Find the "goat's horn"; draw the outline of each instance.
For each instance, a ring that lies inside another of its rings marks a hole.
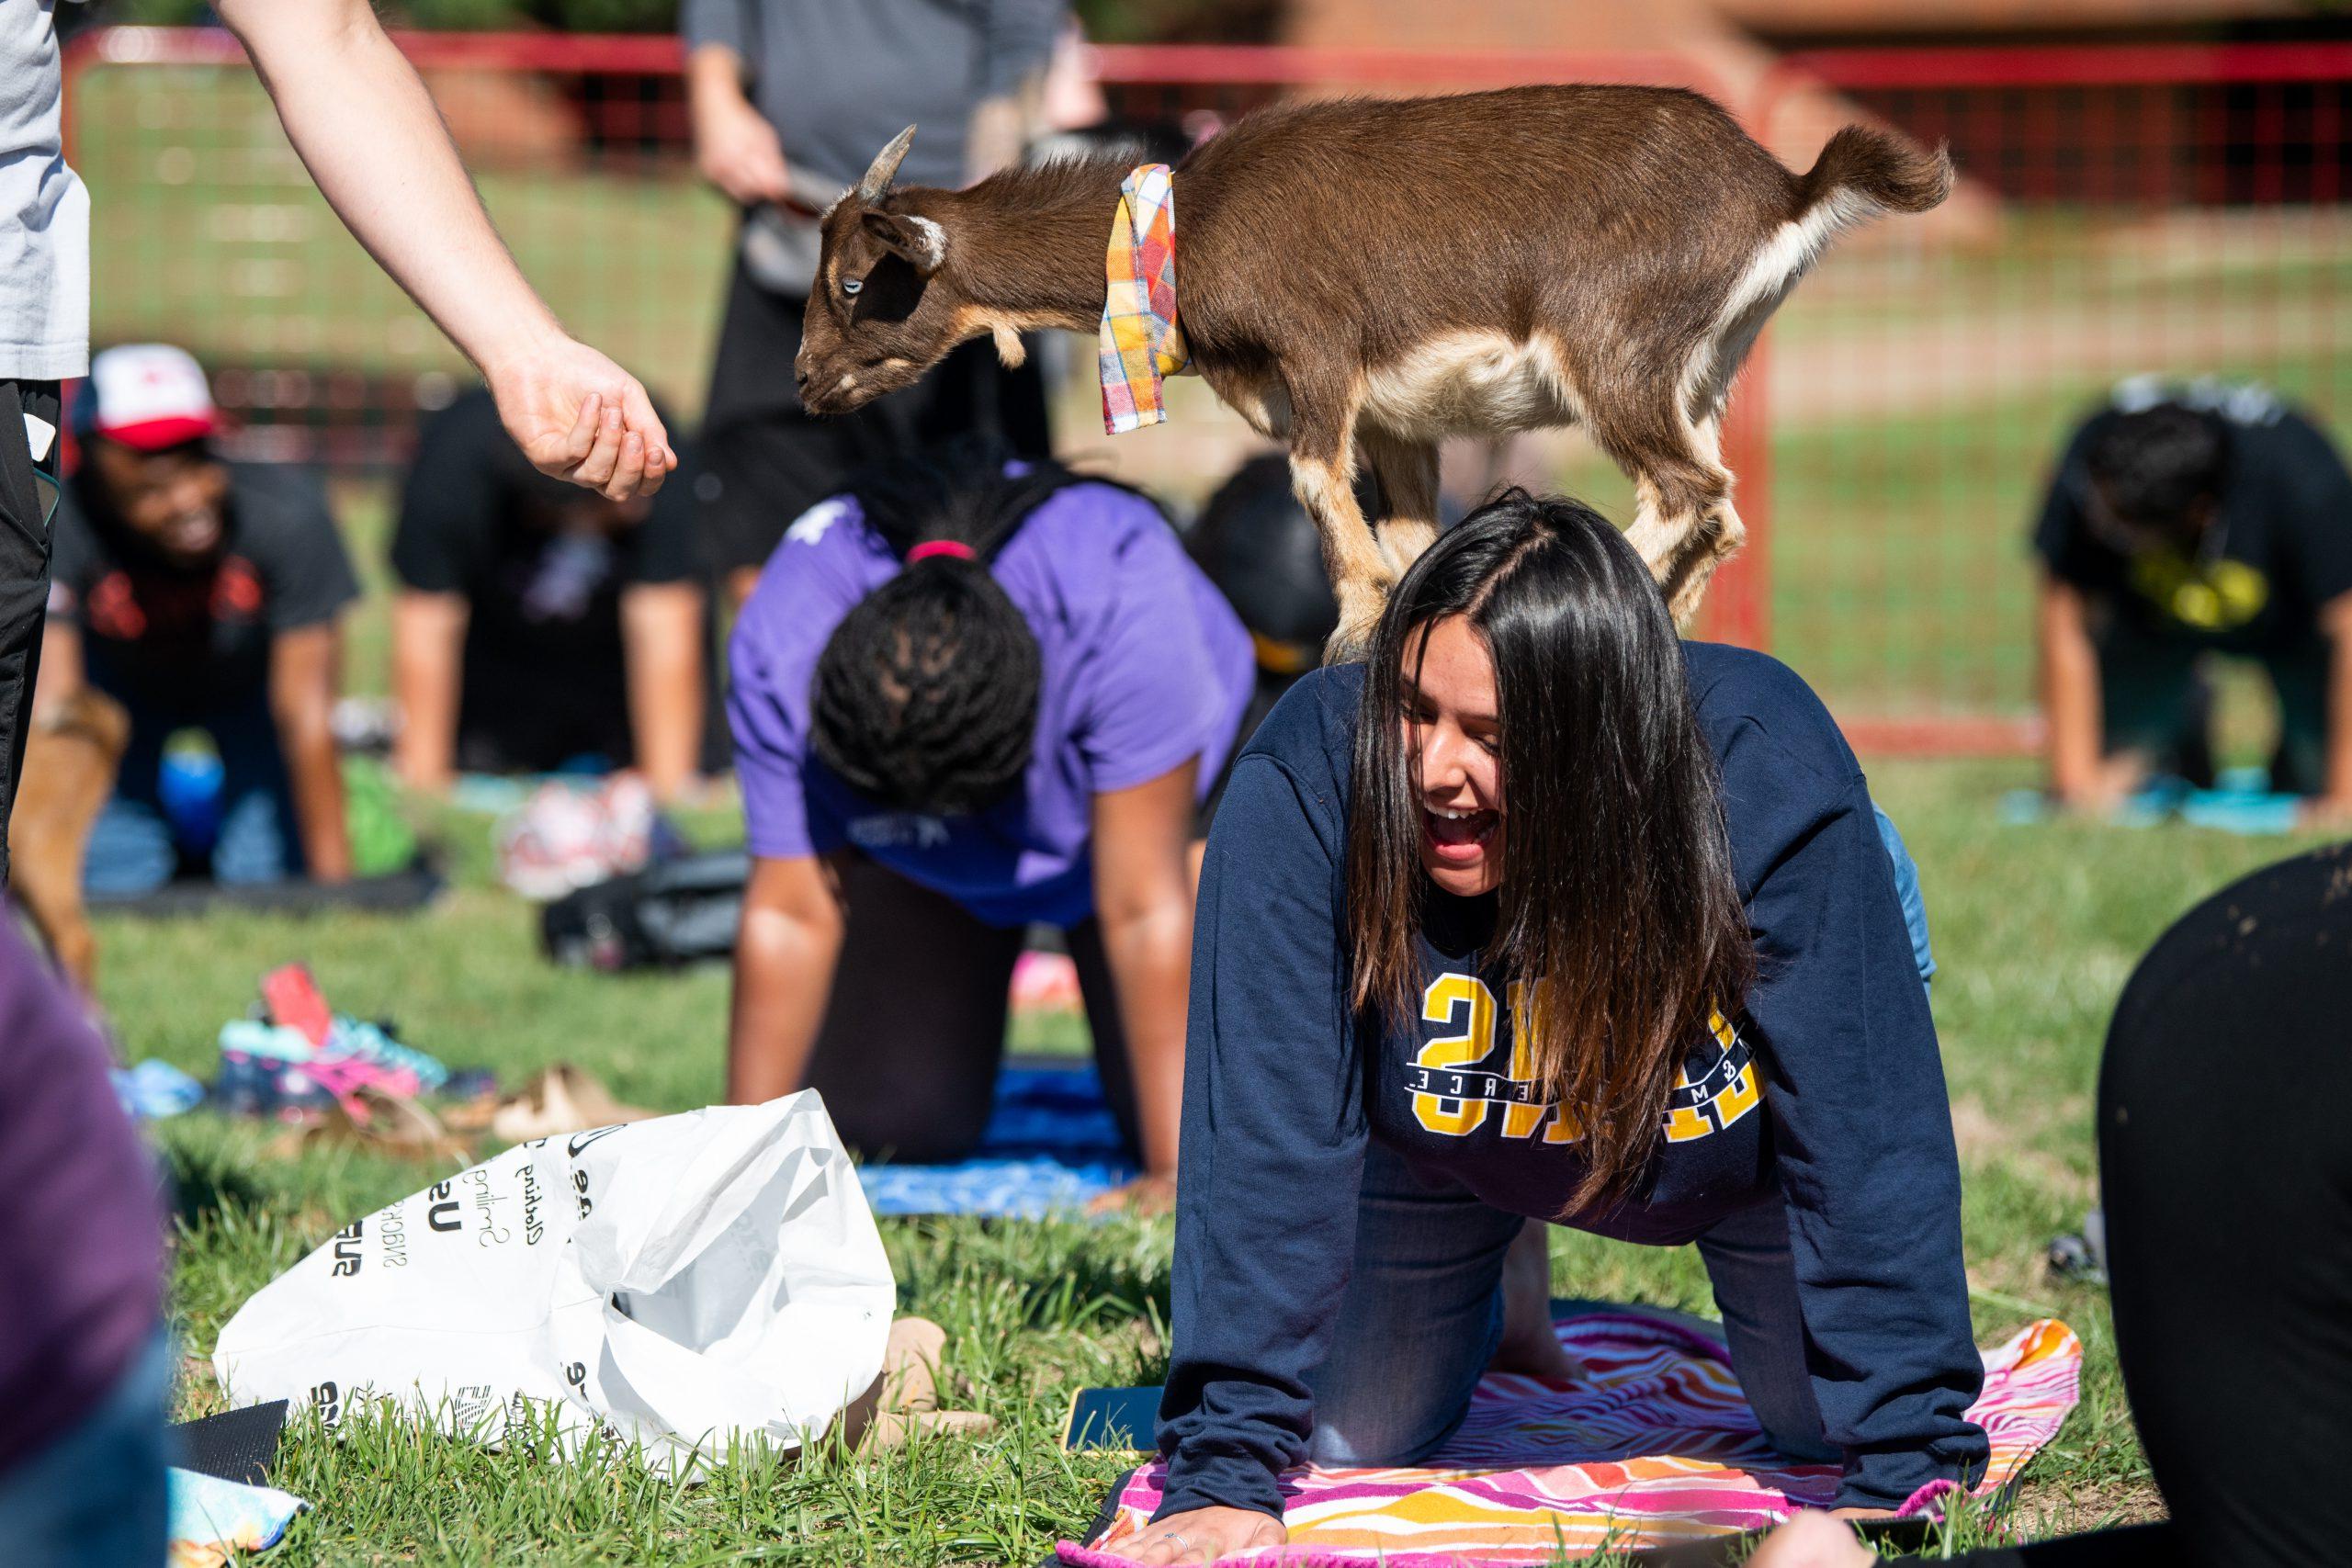
[[[869,203],[879,200],[887,192],[916,133],[916,127],[910,124],[882,150],[858,186],[857,194],[862,200]]]

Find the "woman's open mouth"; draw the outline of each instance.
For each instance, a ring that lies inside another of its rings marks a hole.
[[[1445,863],[1474,864],[1485,852],[1499,825],[1499,812],[1488,809],[1434,808],[1425,806],[1420,813],[1424,835],[1435,858]]]

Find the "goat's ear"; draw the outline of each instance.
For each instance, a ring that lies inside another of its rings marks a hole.
[[[865,231],[886,248],[907,260],[926,276],[936,271],[943,263],[947,246],[947,233],[938,222],[920,216],[868,209],[860,216]]]

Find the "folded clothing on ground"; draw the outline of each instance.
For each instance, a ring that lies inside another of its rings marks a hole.
[[[1462,1428],[1425,1467],[1404,1469],[1297,1469],[1284,1475],[1286,1545],[1227,1561],[1264,1568],[1510,1568],[1765,1529],[1800,1506],[1826,1507],[1839,1484],[1840,1466],[1790,1461],[1771,1450],[1739,1389],[1721,1339],[1687,1324],[1628,1309],[1602,1309],[1558,1321],[1558,1337],[1586,1370],[1573,1384],[1495,1373],[1481,1382]],[[1985,1354],[1985,1386],[1969,1416],[1988,1432],[1993,1458],[1976,1495],[1999,1493],[2055,1434],[2078,1399],[2082,1345],[2063,1323],[2042,1319]],[[1105,1513],[1110,1522],[1091,1543],[1061,1542],[1058,1558],[1074,1568],[1124,1568],[1121,1549],[1143,1532],[1160,1498],[1161,1466],[1155,1461],[1124,1478]],[[1940,1501],[1932,1487],[1907,1502],[1905,1514],[1931,1513]]]
[[[356,1111],[356,1096],[368,1089],[408,1101],[451,1086],[451,1070],[432,1055],[399,1042],[389,1024],[364,1021],[333,1011],[306,967],[289,964],[265,975],[261,982],[264,1017],[232,1020],[222,1025],[217,1040],[222,1062],[211,1093],[218,1105],[229,1113],[298,1118],[338,1102]]]
[[[303,1499],[270,1487],[247,1484],[175,1467],[169,1472],[169,1532],[168,1562],[171,1568],[225,1568],[246,1553],[266,1550],[281,1540],[294,1516],[309,1506]]]
[[[111,1069],[112,1083],[125,1113],[136,1121],[163,1119],[192,1109],[205,1098],[205,1087],[191,1076],[167,1063],[151,1057],[130,1067]]]
[[[1066,1061],[1031,1058],[1008,1062],[998,1075],[991,1119],[972,1158],[947,1165],[866,1164],[858,1172],[871,1210],[877,1214],[967,1214],[1026,1220],[1083,1208],[1091,1200],[1132,1179],[1136,1173],[1091,1063],[1079,1057]]]

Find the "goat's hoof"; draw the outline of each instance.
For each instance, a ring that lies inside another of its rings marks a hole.
[[[1338,625],[1326,641],[1323,661],[1328,665],[1361,661],[1367,656],[1385,602],[1389,582],[1368,587],[1342,586],[1337,594],[1340,615]]]

